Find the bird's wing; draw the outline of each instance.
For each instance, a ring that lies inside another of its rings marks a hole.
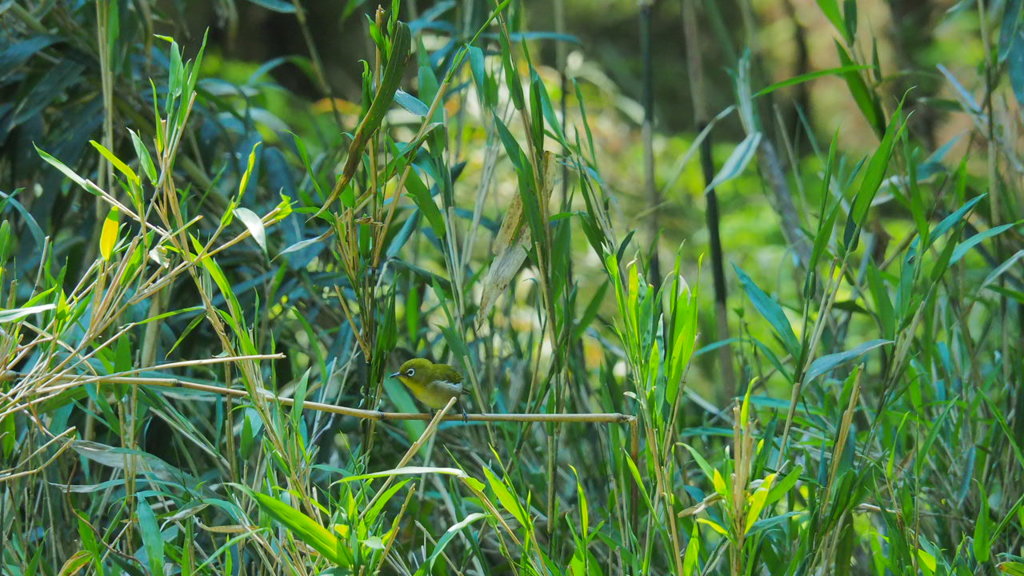
[[[439,376],[438,380],[441,380],[453,383],[461,383],[463,379],[462,375],[455,369],[448,365],[438,365],[435,367],[439,369]]]
[[[464,388],[461,382],[457,381],[453,382],[453,381],[439,379],[430,382],[427,387],[434,390],[441,391],[457,396],[462,394],[464,392]]]

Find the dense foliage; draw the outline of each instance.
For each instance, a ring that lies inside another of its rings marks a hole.
[[[548,13],[525,2],[348,3],[340,16],[365,38],[367,53],[347,101],[331,84],[338,55],[327,56],[304,3],[255,0],[244,11],[271,12],[295,26],[306,52],[249,64],[229,56],[241,5],[218,2],[219,25],[205,38],[173,21],[200,3],[102,0],[90,2],[0,2],[0,572],[6,574],[875,574],[1024,574],[1024,283],[1021,215],[1024,185],[1024,20],[1021,0],[961,2],[890,35],[865,24],[921,18],[902,2],[785,2],[783,15],[760,3],[627,3],[640,31],[639,73],[630,85],[565,28],[574,17],[559,0]],[[463,374],[470,416],[425,413],[390,373],[414,355],[446,362]],[[694,88],[685,98],[654,97],[662,62],[671,57]],[[796,72],[782,75],[771,23],[795,29]],[[687,48],[674,53],[651,41],[663,17],[676,18]],[[669,115],[693,120],[693,132],[658,130],[656,110],[679,105]],[[276,78],[303,78],[305,89],[286,89]],[[715,81],[715,66],[729,68],[730,84]]]

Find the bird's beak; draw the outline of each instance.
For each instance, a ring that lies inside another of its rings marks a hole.
[[[400,374],[400,372],[395,372],[391,374],[388,376],[392,378],[397,378]]]

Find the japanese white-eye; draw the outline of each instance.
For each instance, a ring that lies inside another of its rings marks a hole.
[[[440,409],[446,406],[451,398],[458,398],[465,392],[462,375],[454,368],[445,364],[437,364],[423,358],[415,358],[405,362],[398,371],[390,375],[404,384],[419,402],[432,409]],[[466,414],[460,402],[460,408],[465,418]]]

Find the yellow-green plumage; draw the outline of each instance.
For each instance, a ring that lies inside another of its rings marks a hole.
[[[398,371],[390,375],[396,378],[405,385],[417,400],[428,407],[434,409],[440,409],[447,405],[451,398],[460,396],[464,391],[462,375],[452,367],[444,364],[435,364],[426,359],[419,358],[406,361]]]

